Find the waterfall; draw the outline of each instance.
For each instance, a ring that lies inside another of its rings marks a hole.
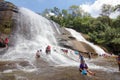
[[[13,37],[14,39],[12,40],[16,40],[14,42],[15,46],[14,47],[9,49],[6,55],[4,55],[4,58],[22,58],[26,57],[30,59],[32,59],[32,56],[33,58],[35,52],[40,49],[45,50],[45,47],[48,45],[56,46],[57,44],[57,42],[54,36],[55,33],[54,32],[52,29],[51,22],[45,18],[25,8],[20,8],[18,13],[16,19],[17,28],[13,36],[15,37]]]
[[[62,34],[61,33],[59,29],[60,26],[54,22],[52,20],[53,26],[54,31],[56,31],[56,34],[58,35]]]
[[[65,56],[63,52],[61,51],[61,47],[57,45],[56,37],[55,39],[56,34],[54,30],[54,28],[59,35],[61,33],[57,27],[57,26],[54,22],[50,21],[43,17],[25,8],[20,8],[18,13],[16,19],[17,28],[13,36],[13,37],[15,41],[13,41],[15,45],[14,46],[14,47],[9,48],[7,52],[3,55],[2,59],[8,59],[12,60],[21,59],[21,58],[29,61],[34,61],[35,59],[35,55],[36,51],[42,49],[42,51],[41,58],[46,61],[50,63],[61,64],[71,64],[76,63],[76,62]],[[52,48],[51,55],[47,56],[45,52],[45,49],[49,44]],[[54,51],[55,48],[58,51]]]
[[[23,58],[29,60],[29,61],[34,60],[36,51],[42,49],[42,50],[44,54],[42,54],[42,58],[47,60],[45,52],[45,49],[47,45],[51,45],[52,49],[56,48],[57,52],[56,53],[53,49],[52,52],[52,53],[48,59],[51,59],[47,61],[51,61],[54,62],[58,64],[63,63],[68,63],[74,59],[79,58],[76,55],[73,57],[74,54],[70,54],[69,57],[69,58],[63,55],[65,53],[61,52],[61,47],[57,45],[56,37],[55,39],[56,34],[54,30],[59,34],[57,35],[61,34],[59,30],[59,28],[57,28],[57,26],[54,22],[50,21],[43,17],[25,8],[20,8],[16,18],[17,29],[15,31],[14,37],[13,41],[15,45],[14,47],[9,48],[5,55],[3,55],[2,59],[10,59],[14,60],[19,58]],[[102,49],[85,40],[82,36],[73,30],[71,29],[66,29],[71,32],[73,33],[71,33],[75,38],[76,36],[77,40],[82,41],[92,46],[96,51],[99,54],[105,53]],[[71,59],[72,57],[72,60]],[[74,64],[74,61],[73,62]]]
[[[96,54],[97,52],[99,56],[100,55],[105,54],[105,51],[96,45],[95,45],[92,43],[91,43],[84,38],[81,34],[72,29],[66,28],[66,30],[67,30],[79,41],[84,42],[92,47],[96,52]]]

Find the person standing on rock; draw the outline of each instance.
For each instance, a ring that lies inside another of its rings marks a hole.
[[[91,56],[91,52],[88,52],[88,58],[91,59],[92,55]]]
[[[79,57],[80,61],[84,61],[84,59],[83,55],[79,52]]]
[[[119,72],[120,70],[120,54],[119,52],[117,59],[118,66],[119,68]]]

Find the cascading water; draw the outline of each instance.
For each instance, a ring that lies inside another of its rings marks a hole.
[[[57,45],[57,43],[54,36],[54,33],[51,28],[50,24],[51,24],[48,20],[29,10],[24,8],[21,8],[18,15],[16,19],[17,19],[17,29],[14,36],[15,40],[15,46],[13,50],[8,50],[7,54],[3,56],[5,57],[3,58],[7,58],[8,56],[9,60],[11,58],[22,58],[26,57],[30,59],[34,56],[34,52],[38,49],[40,49],[44,47],[42,46],[46,47],[48,45]]]
[[[67,30],[79,41],[85,42],[86,43],[90,45],[96,52],[97,53],[100,55],[105,54],[105,51],[99,47],[95,45],[94,44],[89,42],[79,33],[72,29],[66,28],[66,30]]]
[[[35,60],[35,55],[36,51],[42,49],[43,53],[41,54],[41,58],[46,61],[50,63],[52,63],[52,62],[56,64],[72,64],[76,63],[76,62],[70,59],[63,55],[64,53],[59,49],[61,49],[57,44],[57,42],[55,38],[55,34],[53,30],[53,26],[54,27],[56,28],[58,33],[59,33],[59,31],[56,27],[55,23],[51,22],[43,17],[25,8],[21,8],[20,7],[19,12],[16,19],[17,21],[17,28],[14,35],[13,36],[14,39],[12,40],[15,40],[14,43],[15,44],[14,47],[9,48],[7,52],[3,55],[2,59],[14,60],[21,59],[21,58],[31,62]],[[49,45],[53,48],[51,49],[56,48],[57,50],[57,52],[56,52],[53,50],[52,49],[51,55],[47,56],[45,52],[45,47],[46,49],[47,45]]]

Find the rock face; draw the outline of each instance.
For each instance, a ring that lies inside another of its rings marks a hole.
[[[18,8],[16,6],[9,2],[3,1],[5,0],[0,0],[0,36],[4,41],[7,36],[8,38],[10,33],[11,34],[13,26],[14,28],[15,23],[13,22],[15,22],[13,16],[14,14],[14,17],[17,12],[18,12]],[[5,53],[3,52],[7,50],[3,48],[4,49],[0,49],[0,54],[3,53]]]
[[[5,0],[0,0],[0,2],[1,2]]]
[[[13,13],[17,13],[18,11],[18,10],[16,6],[9,2],[3,1],[5,0],[0,0],[0,32],[2,33],[9,34],[11,31],[12,26],[13,22],[13,18],[12,17]]]
[[[62,34],[58,36],[60,37],[59,38],[58,41],[60,45],[64,47],[74,49],[72,50],[77,50],[84,53],[91,52],[96,54],[95,50],[90,46],[87,44],[83,42],[75,40],[77,39],[75,38],[66,30],[64,29],[66,28],[60,28],[60,30]]]

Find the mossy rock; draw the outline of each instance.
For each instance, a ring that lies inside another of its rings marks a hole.
[[[10,34],[11,30],[10,28],[5,28],[4,31],[5,34]]]
[[[18,8],[13,4],[9,2],[2,0],[0,0],[0,33],[6,34],[10,34],[11,30],[13,26],[11,25],[14,23],[12,18],[13,14],[14,13],[18,12]]]

